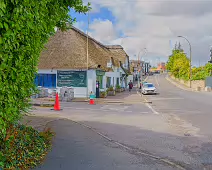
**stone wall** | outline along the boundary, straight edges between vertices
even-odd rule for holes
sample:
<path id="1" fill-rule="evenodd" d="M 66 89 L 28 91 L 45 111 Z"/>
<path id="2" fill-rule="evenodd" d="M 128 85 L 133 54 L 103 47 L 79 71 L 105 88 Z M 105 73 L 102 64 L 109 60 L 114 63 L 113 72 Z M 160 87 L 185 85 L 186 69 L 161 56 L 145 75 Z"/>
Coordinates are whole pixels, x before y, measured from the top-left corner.
<path id="1" fill-rule="evenodd" d="M 197 90 L 204 90 L 206 85 L 205 80 L 193 80 L 191 83 L 191 88 Z M 171 78 L 180 83 L 188 87 L 190 87 L 190 82 L 189 81 L 185 81 L 181 79 L 176 78 L 173 76 L 171 76 Z"/>
<path id="2" fill-rule="evenodd" d="M 200 88 L 200 90 L 204 90 L 206 85 L 205 80 L 196 80 L 191 82 L 191 86 L 192 88 L 198 90 L 196 89 Z"/>

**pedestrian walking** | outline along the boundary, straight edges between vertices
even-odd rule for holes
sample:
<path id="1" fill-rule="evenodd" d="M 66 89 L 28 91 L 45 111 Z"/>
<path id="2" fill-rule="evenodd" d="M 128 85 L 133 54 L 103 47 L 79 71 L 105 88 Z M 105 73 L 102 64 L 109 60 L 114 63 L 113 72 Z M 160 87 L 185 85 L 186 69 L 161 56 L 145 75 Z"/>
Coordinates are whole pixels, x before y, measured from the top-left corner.
<path id="1" fill-rule="evenodd" d="M 130 93 L 133 87 L 133 84 L 131 80 L 130 81 L 128 84 L 129 86 L 129 91 Z"/>

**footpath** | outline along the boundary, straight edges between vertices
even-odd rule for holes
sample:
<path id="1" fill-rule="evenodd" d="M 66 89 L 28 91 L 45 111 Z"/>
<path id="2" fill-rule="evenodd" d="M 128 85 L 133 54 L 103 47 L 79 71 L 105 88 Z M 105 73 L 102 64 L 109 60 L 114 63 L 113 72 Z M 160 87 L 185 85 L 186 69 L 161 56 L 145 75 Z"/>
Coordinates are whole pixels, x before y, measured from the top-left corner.
<path id="1" fill-rule="evenodd" d="M 109 104 L 116 103 L 122 103 L 131 104 L 143 102 L 143 98 L 139 97 L 137 93 L 137 89 L 138 88 L 134 87 L 131 92 L 127 89 L 123 92 L 118 93 L 117 92 L 115 96 L 108 96 L 105 98 L 96 98 L 95 101 L 96 104 L 102 104 L 111 103 Z M 55 99 L 53 98 L 35 98 L 37 99 L 32 99 L 32 102 L 31 102 L 33 106 L 48 107 L 53 107 L 55 102 Z M 60 102 L 61 104 L 65 103 L 65 104 L 69 103 L 80 102 L 88 103 L 89 101 L 89 99 L 83 98 L 77 98 L 75 99 L 74 99 L 70 102 Z"/>

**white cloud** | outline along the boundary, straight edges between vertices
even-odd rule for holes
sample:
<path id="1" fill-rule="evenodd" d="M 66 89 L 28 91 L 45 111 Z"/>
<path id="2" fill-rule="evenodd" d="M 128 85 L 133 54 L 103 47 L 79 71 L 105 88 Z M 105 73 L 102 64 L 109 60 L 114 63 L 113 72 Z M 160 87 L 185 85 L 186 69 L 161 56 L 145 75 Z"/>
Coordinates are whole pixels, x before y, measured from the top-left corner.
<path id="1" fill-rule="evenodd" d="M 104 42 L 102 43 L 107 43 L 115 39 L 117 35 L 116 31 L 113 26 L 113 23 L 110 21 L 109 20 L 105 20 L 95 19 L 89 27 L 90 33 L 90 35 L 99 41 Z"/>
<path id="2" fill-rule="evenodd" d="M 192 54 L 195 64 L 200 60 L 205 63 L 209 58 L 209 50 L 212 43 L 212 21 L 211 23 L 212 15 L 211 7 L 212 5 L 212 1 L 206 0 L 185 0 L 187 1 L 179 0 L 150 0 L 146 1 L 138 0 L 91 0 L 91 4 L 97 7 L 106 7 L 111 11 L 116 20 L 116 24 L 114 24 L 108 20 L 103 21 L 98 19 L 93 22 L 90 26 L 92 30 L 91 35 L 104 43 L 121 43 L 128 53 L 132 56 L 138 53 L 139 50 L 145 47 L 148 49 L 148 57 L 159 57 L 157 56 L 166 57 L 171 53 L 170 42 L 171 39 L 173 44 L 177 41 L 180 41 L 185 52 L 189 54 L 188 45 L 185 40 L 176 37 L 180 35 L 186 36 L 190 41 L 192 45 Z M 128 38 L 120 38 L 117 31 L 121 31 Z"/>

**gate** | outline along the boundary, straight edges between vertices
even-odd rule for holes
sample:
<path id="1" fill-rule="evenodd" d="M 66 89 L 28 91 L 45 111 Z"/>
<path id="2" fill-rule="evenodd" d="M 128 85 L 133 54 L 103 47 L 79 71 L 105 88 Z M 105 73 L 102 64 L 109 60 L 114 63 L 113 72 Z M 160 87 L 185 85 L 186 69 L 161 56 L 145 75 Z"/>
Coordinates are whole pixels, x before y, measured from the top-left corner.
<path id="1" fill-rule="evenodd" d="M 206 87 L 209 86 L 207 87 L 212 87 L 212 76 L 208 77 L 206 79 Z"/>

